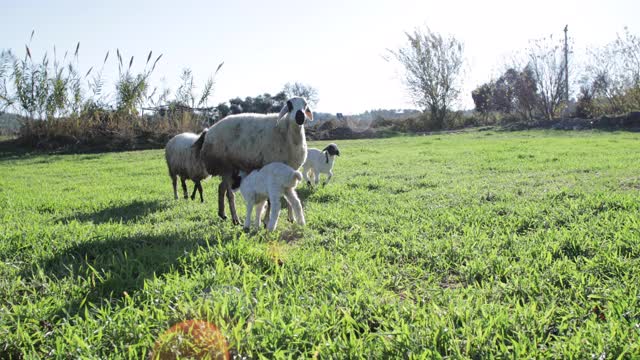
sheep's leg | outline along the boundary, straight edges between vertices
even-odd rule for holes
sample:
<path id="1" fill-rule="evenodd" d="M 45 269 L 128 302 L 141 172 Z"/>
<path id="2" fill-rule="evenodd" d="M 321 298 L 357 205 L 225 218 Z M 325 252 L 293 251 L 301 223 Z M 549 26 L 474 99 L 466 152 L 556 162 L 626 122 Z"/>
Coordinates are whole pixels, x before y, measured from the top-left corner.
<path id="1" fill-rule="evenodd" d="M 267 230 L 270 231 L 276 230 L 275 229 L 277 225 L 279 212 L 281 207 L 280 200 L 280 195 L 275 195 L 277 196 L 270 196 L 270 200 L 271 206 L 269 222 L 267 226 Z"/>
<path id="2" fill-rule="evenodd" d="M 330 169 L 329 174 L 326 180 L 323 184 L 323 186 L 326 186 L 329 182 L 331 179 L 333 175 L 333 173 Z"/>
<path id="3" fill-rule="evenodd" d="M 174 197 L 177 201 L 178 198 L 177 185 L 177 175 L 171 174 L 172 183 L 173 187 Z"/>
<path id="4" fill-rule="evenodd" d="M 192 193 L 190 197 L 191 197 L 191 200 L 195 200 L 195 196 L 198 189 L 199 181 L 194 181 L 194 188 Z"/>
<path id="5" fill-rule="evenodd" d="M 203 189 L 202 185 L 200 181 L 198 181 L 198 188 L 200 196 L 201 203 L 205 202 L 204 201 L 203 196 Z"/>
<path id="6" fill-rule="evenodd" d="M 255 224 L 256 229 L 258 229 L 260 228 L 260 224 L 263 212 L 266 204 L 266 200 L 262 200 L 264 201 L 259 202 L 256 207 L 256 212 L 255 217 L 256 215 L 255 222 L 254 226 Z"/>
<path id="7" fill-rule="evenodd" d="M 218 188 L 218 216 L 222 219 L 226 221 L 227 217 L 225 213 L 224 200 L 225 192 L 227 188 L 227 186 L 225 178 L 223 178 Z"/>
<path id="8" fill-rule="evenodd" d="M 231 214 L 233 224 L 236 225 L 240 224 L 239 218 L 238 218 L 235 205 L 235 196 L 231 188 L 232 181 L 229 177 L 229 181 L 226 182 L 226 193 L 229 205 L 229 207 Z"/>
<path id="9" fill-rule="evenodd" d="M 315 186 L 318 186 L 320 179 L 320 173 L 316 170 L 314 170 L 314 182 Z"/>
<path id="10" fill-rule="evenodd" d="M 305 220 L 303 211 L 302 206 L 297 194 L 292 187 L 285 192 L 285 197 L 287 200 L 295 215 L 296 222 L 300 225 L 305 225 Z"/>
<path id="11" fill-rule="evenodd" d="M 181 181 L 184 197 L 184 199 L 188 199 L 188 191 L 186 181 L 187 180 L 183 177 L 181 177 Z"/>

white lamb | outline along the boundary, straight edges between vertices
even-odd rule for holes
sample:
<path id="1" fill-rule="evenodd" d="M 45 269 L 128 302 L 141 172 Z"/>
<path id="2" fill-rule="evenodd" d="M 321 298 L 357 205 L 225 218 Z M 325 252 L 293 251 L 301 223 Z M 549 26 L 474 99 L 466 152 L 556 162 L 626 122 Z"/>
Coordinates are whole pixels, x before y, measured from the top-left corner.
<path id="1" fill-rule="evenodd" d="M 175 199 L 178 199 L 177 184 L 177 177 L 180 177 L 185 200 L 189 197 L 186 182 L 187 178 L 191 180 L 195 183 L 191 199 L 194 200 L 196 191 L 199 191 L 201 202 L 203 202 L 203 191 L 201 181 L 206 179 L 210 176 L 206 169 L 205 164 L 201 161 L 199 150 L 207 129 L 205 129 L 201 135 L 186 132 L 177 135 L 170 139 L 165 148 L 165 157 L 172 182 Z"/>
<path id="2" fill-rule="evenodd" d="M 335 156 L 341 156 L 338 147 L 335 143 L 331 143 L 321 151 L 314 148 L 309 148 L 307 152 L 307 157 L 305 162 L 303 165 L 303 176 L 308 185 L 311 185 L 311 180 L 309 176 L 310 174 L 314 181 L 314 185 L 318 185 L 321 173 L 329 175 L 323 185 L 327 185 L 331 179 L 333 175 L 332 171 L 335 160 Z"/>
<path id="3" fill-rule="evenodd" d="M 245 171 L 240 172 L 239 176 L 234 176 L 232 187 L 234 192 L 239 188 L 245 201 L 247 210 L 244 228 L 249 229 L 251 225 L 251 215 L 253 207 L 256 206 L 256 213 L 254 227 L 259 228 L 263 210 L 268 199 L 271 205 L 267 227 L 268 231 L 272 231 L 276 228 L 278 220 L 278 215 L 281 207 L 280 199 L 283 195 L 292 209 L 294 218 L 299 225 L 305 225 L 305 221 L 302 206 L 294 187 L 302 180 L 302 174 L 284 163 L 275 162 L 266 165 L 259 170 L 255 170 L 247 175 Z"/>

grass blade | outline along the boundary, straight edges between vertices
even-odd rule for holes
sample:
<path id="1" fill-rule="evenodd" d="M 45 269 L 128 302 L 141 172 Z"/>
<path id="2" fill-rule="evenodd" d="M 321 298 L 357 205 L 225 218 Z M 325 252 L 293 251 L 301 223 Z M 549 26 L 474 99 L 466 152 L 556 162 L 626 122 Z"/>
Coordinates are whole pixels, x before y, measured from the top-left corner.
<path id="1" fill-rule="evenodd" d="M 164 54 L 160 54 L 156 60 L 155 61 L 152 67 L 152 68 L 151 72 L 152 71 L 154 70 L 157 63 L 163 55 Z"/>
<path id="2" fill-rule="evenodd" d="M 217 68 L 214 74 L 214 75 L 217 74 L 217 73 L 223 65 L 224 63 L 224 61 L 220 63 Z"/>

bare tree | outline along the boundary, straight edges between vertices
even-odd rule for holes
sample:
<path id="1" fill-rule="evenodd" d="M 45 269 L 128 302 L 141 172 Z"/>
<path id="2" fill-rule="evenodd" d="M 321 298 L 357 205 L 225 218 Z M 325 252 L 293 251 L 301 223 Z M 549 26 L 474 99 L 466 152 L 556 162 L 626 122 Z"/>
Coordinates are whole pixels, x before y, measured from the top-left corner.
<path id="1" fill-rule="evenodd" d="M 623 68 L 627 75 L 627 87 L 634 88 L 640 87 L 640 37 L 634 34 L 630 33 L 627 27 L 625 27 L 623 37 L 619 33 L 615 44 L 617 52 L 623 60 Z"/>
<path id="2" fill-rule="evenodd" d="M 616 114 L 640 109 L 640 39 L 626 28 L 622 35 L 618 34 L 616 40 L 600 48 L 590 49 L 588 53 L 588 61 L 582 81 L 581 98 L 583 105 L 590 108 L 592 116 L 608 114 Z"/>
<path id="3" fill-rule="evenodd" d="M 463 62 L 463 44 L 452 36 L 445 38 L 427 28 L 423 30 L 417 28 L 411 33 L 406 33 L 408 43 L 406 47 L 388 51 L 405 68 L 404 82 L 413 101 L 416 105 L 430 112 L 433 124 L 440 129 L 444 124 L 452 104 L 458 99 L 460 92 Z"/>
<path id="4" fill-rule="evenodd" d="M 298 82 L 288 83 L 284 84 L 283 92 L 287 95 L 287 99 L 295 96 L 299 96 L 304 98 L 314 107 L 316 106 L 319 100 L 319 95 L 317 89 L 309 85 Z"/>
<path id="5" fill-rule="evenodd" d="M 563 100 L 565 92 L 565 72 L 563 46 L 561 42 L 554 40 L 552 36 L 548 36 L 550 37 L 532 41 L 526 51 L 526 54 L 528 62 L 527 66 L 536 85 L 539 96 L 539 108 L 544 117 L 549 120 L 557 116 L 565 105 Z"/>

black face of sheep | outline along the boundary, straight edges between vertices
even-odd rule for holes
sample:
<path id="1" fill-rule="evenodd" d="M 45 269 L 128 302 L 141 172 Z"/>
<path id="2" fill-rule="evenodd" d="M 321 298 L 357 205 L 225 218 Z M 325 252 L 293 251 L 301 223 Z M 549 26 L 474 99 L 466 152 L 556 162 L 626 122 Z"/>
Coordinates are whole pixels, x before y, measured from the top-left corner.
<path id="1" fill-rule="evenodd" d="M 335 156 L 333 155 L 340 156 L 340 153 L 337 145 L 333 143 L 331 143 L 326 147 L 322 150 L 325 151 L 330 155 Z"/>
<path id="2" fill-rule="evenodd" d="M 240 187 L 242 179 L 242 178 L 237 170 L 235 170 L 232 175 L 232 182 L 231 186 L 232 190 L 236 190 Z"/>
<path id="3" fill-rule="evenodd" d="M 306 120 L 313 121 L 313 116 L 312 112 L 307 103 L 303 98 L 299 97 L 295 97 L 290 99 L 286 102 L 286 106 L 282 109 L 279 115 L 279 120 L 283 117 L 288 114 L 293 114 L 295 120 L 298 125 L 302 126 Z"/>

